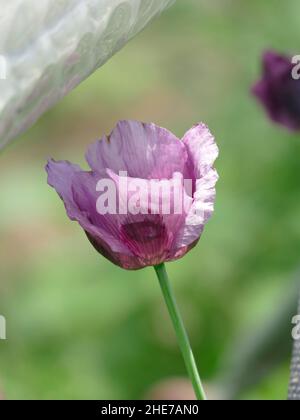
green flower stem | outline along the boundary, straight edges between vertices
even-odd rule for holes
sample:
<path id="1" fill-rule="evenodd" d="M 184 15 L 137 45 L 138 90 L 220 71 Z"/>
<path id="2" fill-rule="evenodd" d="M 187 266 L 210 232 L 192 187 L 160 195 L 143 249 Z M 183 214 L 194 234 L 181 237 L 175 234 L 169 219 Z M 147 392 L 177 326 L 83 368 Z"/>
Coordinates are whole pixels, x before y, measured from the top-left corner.
<path id="1" fill-rule="evenodd" d="M 207 399 L 204 391 L 193 354 L 189 341 L 189 339 L 182 320 L 170 282 L 164 264 L 161 264 L 154 267 L 157 274 L 164 297 L 176 334 L 189 376 L 193 385 L 196 396 L 198 400 L 205 400 Z"/>

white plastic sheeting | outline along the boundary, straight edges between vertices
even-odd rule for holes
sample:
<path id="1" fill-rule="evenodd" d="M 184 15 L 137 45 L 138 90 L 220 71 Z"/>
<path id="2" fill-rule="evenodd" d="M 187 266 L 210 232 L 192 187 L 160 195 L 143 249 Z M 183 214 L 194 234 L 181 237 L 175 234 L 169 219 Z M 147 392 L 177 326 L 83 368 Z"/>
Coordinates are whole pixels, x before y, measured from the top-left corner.
<path id="1" fill-rule="evenodd" d="M 0 149 L 11 140 L 31 126 L 42 114 L 105 62 L 131 38 L 147 25 L 150 20 L 171 4 L 175 0 L 0 0 Z"/>

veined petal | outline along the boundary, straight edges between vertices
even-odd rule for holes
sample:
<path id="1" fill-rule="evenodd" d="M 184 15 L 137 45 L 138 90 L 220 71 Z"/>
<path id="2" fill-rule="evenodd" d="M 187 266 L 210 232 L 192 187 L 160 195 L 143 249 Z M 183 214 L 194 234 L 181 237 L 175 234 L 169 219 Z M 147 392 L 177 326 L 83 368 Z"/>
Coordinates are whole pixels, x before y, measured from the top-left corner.
<path id="1" fill-rule="evenodd" d="M 177 236 L 176 247 L 178 249 L 185 246 L 189 246 L 199 239 L 203 231 L 205 225 L 213 214 L 216 193 L 215 186 L 219 178 L 217 172 L 214 168 L 211 168 L 204 177 L 196 181 L 196 191 L 194 195 L 194 201 L 186 218 L 184 227 Z"/>
<path id="2" fill-rule="evenodd" d="M 148 124 L 135 121 L 121 121 L 112 132 L 110 136 L 105 137 L 90 146 L 86 155 L 86 159 L 93 171 L 97 171 L 108 168 L 117 173 L 120 171 L 127 171 L 129 176 L 134 178 L 151 179 L 156 179 L 171 178 L 174 172 L 184 173 L 186 164 L 188 157 L 184 146 L 180 140 L 173 134 L 169 131 L 154 124 Z"/>
<path id="3" fill-rule="evenodd" d="M 48 182 L 57 192 L 63 201 L 65 205 L 67 213 L 70 219 L 78 222 L 88 235 L 89 238 L 93 238 L 100 248 L 100 245 L 106 253 L 121 253 L 131 255 L 130 250 L 118 239 L 104 229 L 106 223 L 102 223 L 96 218 L 101 216 L 96 214 L 96 184 L 95 179 L 92 173 L 83 172 L 79 166 L 71 164 L 70 162 L 49 160 L 46 169 L 48 176 Z"/>
<path id="4" fill-rule="evenodd" d="M 215 161 L 218 156 L 219 151 L 214 138 L 207 126 L 203 123 L 199 123 L 187 132 L 183 138 L 183 142 L 187 149 L 189 158 L 190 165 L 192 165 L 195 179 L 198 179 L 204 176 L 213 166 Z"/>
<path id="5" fill-rule="evenodd" d="M 187 247 L 192 246 L 200 237 L 203 231 L 205 225 L 211 216 L 214 210 L 214 204 L 216 192 L 215 187 L 218 177 L 217 171 L 213 167 L 215 161 L 218 156 L 219 151 L 214 138 L 207 126 L 204 124 L 200 123 L 187 132 L 183 139 L 183 141 L 187 148 L 190 160 L 190 164 L 193 168 L 195 179 L 195 189 L 193 197 L 193 203 L 187 216 L 183 227 L 177 237 L 176 244 L 176 248 Z"/>
<path id="6" fill-rule="evenodd" d="M 97 188 L 97 183 L 99 180 L 99 175 L 92 172 L 82 172 L 77 173 L 73 178 L 72 189 L 74 201 L 84 218 L 78 220 L 84 230 L 94 237 L 97 242 L 101 242 L 109 247 L 111 251 L 118 253 L 124 253 L 128 255 L 133 255 L 120 239 L 120 227 L 121 223 L 117 214 L 107 214 L 103 215 L 97 212 L 97 201 L 98 197 Z M 108 177 L 106 170 L 102 175 Z"/>
<path id="7" fill-rule="evenodd" d="M 80 167 L 67 161 L 56 161 L 50 158 L 46 166 L 46 171 L 48 175 L 48 184 L 54 188 L 57 192 L 63 201 L 66 207 L 67 213 L 71 220 L 77 220 L 77 216 L 79 216 L 79 210 L 73 199 L 72 187 L 72 183 L 74 175 L 82 171 Z"/>

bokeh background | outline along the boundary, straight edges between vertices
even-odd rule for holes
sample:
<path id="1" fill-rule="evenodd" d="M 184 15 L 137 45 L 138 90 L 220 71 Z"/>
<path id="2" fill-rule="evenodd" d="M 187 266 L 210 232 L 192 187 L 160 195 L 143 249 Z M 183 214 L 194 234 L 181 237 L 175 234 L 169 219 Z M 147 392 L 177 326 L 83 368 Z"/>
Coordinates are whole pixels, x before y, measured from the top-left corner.
<path id="1" fill-rule="evenodd" d="M 249 2 L 237 0 L 178 0 L 176 4 L 151 25 L 103 67 L 47 114 L 26 134 L 0 155 L 0 314 L 6 315 L 8 341 L 0 341 L 0 394 L 7 399 L 131 399 L 170 396 L 178 378 L 182 378 L 174 388 L 184 398 L 192 394 L 184 381 L 185 370 L 153 269 L 127 273 L 112 265 L 94 251 L 77 225 L 68 221 L 62 204 L 54 191 L 47 186 L 44 166 L 47 158 L 66 159 L 85 165 L 83 157 L 87 145 L 104 133 L 108 133 L 119 119 L 135 119 L 154 122 L 169 128 L 181 137 L 197 120 L 207 122 L 216 137 L 221 151 L 217 166 L 220 175 L 215 215 L 208 225 L 198 247 L 184 258 L 168 267 L 202 375 L 212 398 L 285 399 L 287 395 L 290 350 L 292 346 L 290 317 L 296 310 L 294 306 L 300 251 L 300 205 L 299 172 L 300 138 L 272 125 L 249 92 L 251 84 L 260 76 L 260 55 L 266 47 L 299 54 L 299 27 L 300 5 L 299 0 L 253 0 Z"/>

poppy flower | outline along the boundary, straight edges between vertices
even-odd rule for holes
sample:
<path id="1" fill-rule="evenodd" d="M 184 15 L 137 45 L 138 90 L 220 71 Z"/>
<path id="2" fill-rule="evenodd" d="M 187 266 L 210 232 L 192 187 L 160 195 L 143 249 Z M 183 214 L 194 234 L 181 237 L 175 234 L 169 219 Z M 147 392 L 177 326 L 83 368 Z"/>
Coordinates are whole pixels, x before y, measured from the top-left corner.
<path id="1" fill-rule="evenodd" d="M 218 154 L 218 149 L 213 136 L 206 125 L 198 124 L 188 131 L 181 140 L 164 128 L 135 121 L 120 121 L 110 135 L 95 143 L 88 149 L 86 158 L 91 170 L 87 172 L 70 162 L 49 160 L 46 169 L 48 173 L 48 183 L 55 188 L 65 205 L 69 218 L 78 222 L 97 251 L 115 264 L 126 269 L 139 269 L 149 266 L 154 266 L 177 337 L 178 341 L 197 399 L 202 400 L 206 398 L 189 341 L 171 286 L 164 263 L 180 258 L 195 246 L 203 231 L 204 226 L 213 212 L 215 196 L 215 185 L 219 176 L 213 166 Z"/>
<path id="2" fill-rule="evenodd" d="M 300 130 L 300 79 L 294 76 L 296 66 L 293 62 L 292 58 L 272 51 L 266 51 L 263 56 L 263 74 L 262 79 L 255 84 L 252 89 L 253 93 L 263 105 L 272 121 L 282 125 L 291 131 L 296 131 Z"/>
<path id="3" fill-rule="evenodd" d="M 199 124 L 190 129 L 181 140 L 167 130 L 152 124 L 147 124 L 134 121 L 121 121 L 109 136 L 106 136 L 89 147 L 86 158 L 91 170 L 85 172 L 78 166 L 66 161 L 49 160 L 46 168 L 48 175 L 48 182 L 57 192 L 63 201 L 69 218 L 78 222 L 97 251 L 112 262 L 125 269 L 140 269 L 147 266 L 153 266 L 180 258 L 193 248 L 201 236 L 204 226 L 213 212 L 215 196 L 215 186 L 218 176 L 213 164 L 218 154 L 218 149 L 213 136 L 205 124 Z M 144 199 L 139 198 L 139 207 L 133 211 L 124 211 L 134 198 L 135 193 L 129 190 L 128 181 L 132 184 L 141 185 Z M 112 186 L 111 194 L 117 196 L 111 198 L 113 205 L 108 204 L 104 212 L 98 211 L 99 199 L 104 204 L 99 192 L 105 186 Z M 173 186 L 169 195 L 163 196 L 160 182 L 169 181 Z M 182 197 L 184 204 L 181 211 L 174 211 L 174 201 L 175 195 Z M 169 204 L 167 212 L 163 212 L 161 206 L 163 200 L 165 204 Z M 127 185 L 124 184 L 122 174 L 127 174 Z M 185 180 L 190 181 L 190 189 L 186 185 Z M 121 203 L 125 209 L 120 211 Z"/>

